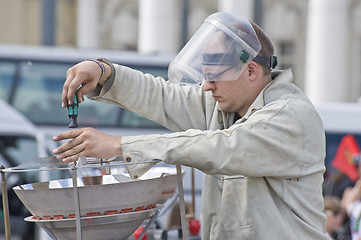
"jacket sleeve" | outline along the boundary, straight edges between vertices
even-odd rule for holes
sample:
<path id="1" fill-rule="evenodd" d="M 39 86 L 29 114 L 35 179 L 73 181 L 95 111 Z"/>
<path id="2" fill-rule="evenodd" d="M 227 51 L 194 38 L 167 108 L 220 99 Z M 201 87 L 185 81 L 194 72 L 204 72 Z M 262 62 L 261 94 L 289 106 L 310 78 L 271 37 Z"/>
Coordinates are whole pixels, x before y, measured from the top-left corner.
<path id="1" fill-rule="evenodd" d="M 115 104 L 121 107 L 137 113 L 174 131 L 182 131 L 190 128 L 207 129 L 207 121 L 211 116 L 215 102 L 210 102 L 206 104 L 206 94 L 199 85 L 195 86 L 183 86 L 176 84 L 172 84 L 159 77 L 157 78 L 149 74 L 145 74 L 141 72 L 121 65 L 113 64 L 113 75 L 102 88 L 98 86 L 96 90 L 87 95 L 89 99 Z"/>
<path id="2" fill-rule="evenodd" d="M 304 108 L 304 111 L 292 110 L 303 107 L 302 104 L 297 104 L 292 99 L 275 102 L 253 113 L 247 121 L 236 123 L 227 129 L 211 131 L 206 131 L 191 129 L 187 131 L 163 135 L 158 135 L 123 137 L 121 143 L 124 157 L 135 162 L 153 159 L 158 159 L 171 164 L 180 164 L 197 168 L 208 174 L 241 175 L 260 177 L 272 176 L 277 177 L 297 177 L 324 170 L 323 160 L 324 152 L 320 147 L 324 143 L 324 139 L 322 123 L 315 111 L 308 107 Z"/>

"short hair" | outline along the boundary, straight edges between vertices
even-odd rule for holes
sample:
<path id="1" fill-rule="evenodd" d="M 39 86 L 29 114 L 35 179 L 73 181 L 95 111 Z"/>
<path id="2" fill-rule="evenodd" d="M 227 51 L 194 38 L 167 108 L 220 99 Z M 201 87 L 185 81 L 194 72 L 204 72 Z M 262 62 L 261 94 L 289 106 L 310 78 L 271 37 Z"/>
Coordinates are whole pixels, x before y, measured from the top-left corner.
<path id="1" fill-rule="evenodd" d="M 272 57 L 270 56 L 274 55 L 274 47 L 272 42 L 266 33 L 255 23 L 250 21 L 251 24 L 258 38 L 261 45 L 261 49 L 258 54 L 258 56 L 265 57 Z M 264 73 L 265 75 L 269 74 L 271 70 L 269 67 L 264 66 L 260 65 L 263 67 Z"/>
<path id="2" fill-rule="evenodd" d="M 334 213 L 342 212 L 341 201 L 338 197 L 334 196 L 324 196 L 324 211 L 330 210 L 331 211 Z"/>

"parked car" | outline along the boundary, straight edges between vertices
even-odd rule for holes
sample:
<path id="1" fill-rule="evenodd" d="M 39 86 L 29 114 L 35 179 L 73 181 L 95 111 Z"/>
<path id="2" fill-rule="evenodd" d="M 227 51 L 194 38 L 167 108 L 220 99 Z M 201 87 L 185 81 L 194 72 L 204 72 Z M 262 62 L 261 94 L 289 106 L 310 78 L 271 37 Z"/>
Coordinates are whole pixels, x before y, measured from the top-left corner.
<path id="1" fill-rule="evenodd" d="M 168 66 L 173 57 L 172 55 L 161 55 L 157 54 L 145 55 L 134 52 L 126 51 L 99 50 L 71 48 L 39 47 L 0 45 L 0 97 L 12 105 L 37 125 L 42 126 L 67 126 L 68 119 L 66 110 L 61 108 L 61 95 L 62 87 L 66 77 L 66 72 L 68 68 L 85 59 L 95 59 L 99 57 L 104 57 L 113 62 L 129 66 L 154 75 L 167 78 L 167 72 Z M 78 122 L 80 126 L 95 126 L 99 127 L 143 129 L 146 133 L 147 129 L 161 129 L 162 127 L 144 118 L 113 105 L 86 100 L 80 107 L 79 112 Z"/>
<path id="2" fill-rule="evenodd" d="M 1 112 L 0 117 L 0 165 L 6 168 L 17 166 L 39 156 L 46 156 L 48 151 L 43 143 L 43 135 L 35 125 L 24 116 L 4 101 L 0 100 L 0 108 Z M 12 239 L 17 239 L 30 240 L 34 239 L 34 231 L 35 227 L 33 223 L 24 222 L 24 218 L 31 215 L 27 209 L 25 208 L 12 189 L 12 187 L 23 184 L 40 180 L 42 176 L 34 172 L 22 173 L 13 172 L 13 173 L 5 173 L 6 184 L 8 191 L 8 198 Z M 4 219 L 3 216 L 0 220 L 0 235 L 4 235 Z M 1 206 L 1 215 L 3 215 L 3 209 Z"/>

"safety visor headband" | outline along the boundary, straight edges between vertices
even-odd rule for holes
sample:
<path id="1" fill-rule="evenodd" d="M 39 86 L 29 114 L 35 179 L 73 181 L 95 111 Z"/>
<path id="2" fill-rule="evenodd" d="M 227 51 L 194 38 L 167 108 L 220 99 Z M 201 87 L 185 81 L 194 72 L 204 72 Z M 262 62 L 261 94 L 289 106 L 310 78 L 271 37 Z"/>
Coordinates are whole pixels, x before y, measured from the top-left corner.
<path id="1" fill-rule="evenodd" d="M 214 53 L 216 54 L 202 54 L 202 65 L 234 65 L 236 61 L 236 55 L 234 54 Z"/>
<path id="2" fill-rule="evenodd" d="M 272 69 L 276 68 L 276 67 L 278 63 L 277 56 L 271 55 L 273 56 L 267 57 L 257 56 L 252 60 L 264 66 L 268 67 Z"/>
<path id="3" fill-rule="evenodd" d="M 235 64 L 237 56 L 237 54 L 230 53 L 226 54 L 222 53 L 216 53 L 214 54 L 202 54 L 202 65 L 231 65 L 231 66 Z M 278 63 L 277 56 L 271 55 L 273 56 L 267 57 L 256 56 L 253 60 L 254 61 L 262 65 L 270 68 L 273 69 L 277 66 Z M 240 58 L 242 58 L 242 55 L 240 55 Z"/>

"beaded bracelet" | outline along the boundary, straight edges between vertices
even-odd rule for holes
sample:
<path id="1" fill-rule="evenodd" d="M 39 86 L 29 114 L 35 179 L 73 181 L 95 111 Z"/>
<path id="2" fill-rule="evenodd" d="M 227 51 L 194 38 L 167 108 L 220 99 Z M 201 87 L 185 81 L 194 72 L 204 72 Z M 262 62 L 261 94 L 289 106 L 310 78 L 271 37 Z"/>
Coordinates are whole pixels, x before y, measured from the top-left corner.
<path id="1" fill-rule="evenodd" d="M 91 59 L 87 59 L 87 61 L 92 61 L 98 64 L 99 67 L 101 68 L 102 72 L 100 77 L 98 78 L 101 79 L 105 73 L 105 67 L 103 63 L 97 60 Z"/>

